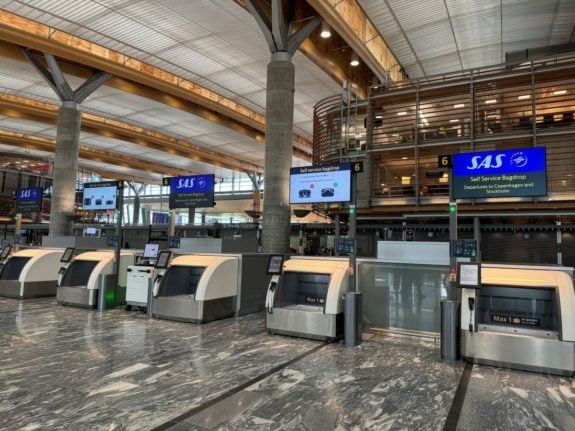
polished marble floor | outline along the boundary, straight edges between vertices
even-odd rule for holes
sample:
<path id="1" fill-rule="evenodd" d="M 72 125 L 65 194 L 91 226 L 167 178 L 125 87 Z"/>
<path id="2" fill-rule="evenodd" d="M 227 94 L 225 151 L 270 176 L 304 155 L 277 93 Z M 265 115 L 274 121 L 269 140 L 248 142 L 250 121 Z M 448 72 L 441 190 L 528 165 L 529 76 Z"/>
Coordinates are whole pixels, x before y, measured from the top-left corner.
<path id="1" fill-rule="evenodd" d="M 439 360 L 439 347 L 431 343 L 373 337 L 354 348 L 288 337 L 270 336 L 265 332 L 263 314 L 197 325 L 159 320 L 146 321 L 144 314 L 119 309 L 103 313 L 58 305 L 51 299 L 21 301 L 0 298 L 0 430 L 170 430 L 442 430 L 448 416 L 453 414 L 452 403 L 464 370 L 464 364 L 446 365 Z M 490 430 L 575 429 L 575 382 L 571 379 L 485 367 L 473 366 L 456 428 L 462 430 Z"/>

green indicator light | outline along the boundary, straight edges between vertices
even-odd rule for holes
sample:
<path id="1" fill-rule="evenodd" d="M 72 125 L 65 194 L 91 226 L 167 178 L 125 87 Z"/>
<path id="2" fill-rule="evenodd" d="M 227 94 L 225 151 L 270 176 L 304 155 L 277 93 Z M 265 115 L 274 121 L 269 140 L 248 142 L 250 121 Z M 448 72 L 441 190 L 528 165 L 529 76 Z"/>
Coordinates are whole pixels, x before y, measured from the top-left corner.
<path id="1" fill-rule="evenodd" d="M 349 211 L 350 214 L 354 214 L 355 212 L 355 208 L 350 208 Z"/>
<path id="2" fill-rule="evenodd" d="M 456 205 L 450 205 L 449 210 L 450 213 L 455 213 L 456 211 Z"/>

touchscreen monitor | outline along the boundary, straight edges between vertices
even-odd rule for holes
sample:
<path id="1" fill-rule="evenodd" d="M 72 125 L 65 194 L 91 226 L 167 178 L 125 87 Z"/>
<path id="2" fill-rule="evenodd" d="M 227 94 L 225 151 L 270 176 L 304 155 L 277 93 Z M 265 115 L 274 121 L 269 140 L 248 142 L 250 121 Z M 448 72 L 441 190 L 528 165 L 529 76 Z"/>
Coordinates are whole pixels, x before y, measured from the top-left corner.
<path id="1" fill-rule="evenodd" d="M 281 275 L 282 273 L 283 268 L 284 256 L 282 255 L 272 255 L 269 257 L 267 269 L 267 274 L 274 275 Z"/>
<path id="2" fill-rule="evenodd" d="M 480 265 L 477 263 L 459 263 L 458 270 L 458 286 L 464 288 L 479 288 L 481 283 Z"/>
<path id="3" fill-rule="evenodd" d="M 69 247 L 67 248 L 66 248 L 60 260 L 60 262 L 66 263 L 70 262 L 73 256 L 75 248 L 73 247 Z"/>
<path id="4" fill-rule="evenodd" d="M 158 255 L 157 259 L 154 266 L 160 269 L 167 268 L 168 265 L 171 257 L 172 252 L 170 251 L 160 251 Z"/>
<path id="5" fill-rule="evenodd" d="M 159 244 L 154 244 L 150 243 L 145 245 L 143 257 L 146 258 L 150 258 L 154 259 L 158 256 L 159 248 Z"/>
<path id="6" fill-rule="evenodd" d="M 10 255 L 12 246 L 8 245 L 2 249 L 2 250 L 0 254 L 0 260 L 4 260 L 5 259 Z"/>

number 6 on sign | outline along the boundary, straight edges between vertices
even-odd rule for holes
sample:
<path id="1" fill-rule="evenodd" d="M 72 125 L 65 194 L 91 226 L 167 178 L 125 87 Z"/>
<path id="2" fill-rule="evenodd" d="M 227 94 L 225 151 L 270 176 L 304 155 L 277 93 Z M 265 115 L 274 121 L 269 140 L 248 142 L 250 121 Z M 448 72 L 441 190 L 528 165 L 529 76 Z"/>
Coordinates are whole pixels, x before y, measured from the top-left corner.
<path id="1" fill-rule="evenodd" d="M 452 155 L 439 155 L 438 158 L 438 167 L 441 168 L 451 168 L 453 167 L 452 162 Z"/>

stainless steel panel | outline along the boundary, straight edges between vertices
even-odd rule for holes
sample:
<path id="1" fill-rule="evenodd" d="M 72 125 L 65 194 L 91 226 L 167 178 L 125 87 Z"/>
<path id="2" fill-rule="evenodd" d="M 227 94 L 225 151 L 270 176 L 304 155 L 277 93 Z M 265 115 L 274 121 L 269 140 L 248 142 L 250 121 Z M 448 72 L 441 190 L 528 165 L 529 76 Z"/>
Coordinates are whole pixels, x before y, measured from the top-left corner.
<path id="1" fill-rule="evenodd" d="M 343 312 L 338 315 L 324 314 L 320 312 L 306 311 L 293 309 L 273 308 L 273 314 L 266 313 L 266 326 L 269 332 L 274 333 L 299 336 L 306 338 L 320 339 L 325 340 L 332 340 L 341 336 L 341 324 L 343 320 Z"/>
<path id="2" fill-rule="evenodd" d="M 63 305 L 68 305 L 81 307 L 94 308 L 96 307 L 98 289 L 87 289 L 83 286 L 73 287 L 75 286 L 59 286 L 57 289 L 57 302 Z"/>
<path id="3" fill-rule="evenodd" d="M 173 296 L 171 297 L 158 297 L 153 299 L 153 306 L 152 308 L 153 316 L 161 319 L 200 323 L 215 320 L 234 315 L 234 306 L 235 296 L 228 297 L 207 301 L 196 301 L 192 298 L 184 296 Z"/>
<path id="4" fill-rule="evenodd" d="M 571 376 L 575 373 L 575 343 L 520 335 L 488 332 L 484 331 L 471 333 L 465 329 L 460 331 L 461 355 L 470 362 L 514 368 L 532 371 Z"/>
<path id="5" fill-rule="evenodd" d="M 0 280 L 0 296 L 14 298 L 21 298 L 20 293 L 21 283 L 17 280 Z"/>

